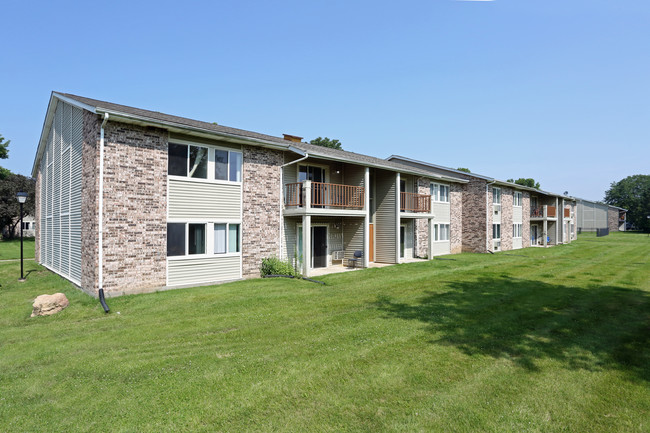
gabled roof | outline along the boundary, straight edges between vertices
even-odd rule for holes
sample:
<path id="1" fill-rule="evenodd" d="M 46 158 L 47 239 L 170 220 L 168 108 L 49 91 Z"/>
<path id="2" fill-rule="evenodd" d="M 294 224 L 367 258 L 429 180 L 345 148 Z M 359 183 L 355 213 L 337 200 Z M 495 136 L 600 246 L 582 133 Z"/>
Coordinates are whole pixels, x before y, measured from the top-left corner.
<path id="1" fill-rule="evenodd" d="M 567 195 L 559 194 L 521 185 L 511 182 L 504 181 L 491 177 L 472 172 L 468 173 L 448 167 L 435 164 L 398 155 L 392 155 L 385 159 L 392 161 L 404 161 L 417 164 L 434 169 L 445 171 L 455 174 L 465 176 L 469 176 L 485 180 L 486 182 L 504 186 L 508 186 L 514 189 L 518 189 L 566 199 L 573 201 L 576 199 L 575 198 Z"/>
<path id="2" fill-rule="evenodd" d="M 110 117 L 126 122 L 159 126 L 171 130 L 200 132 L 205 135 L 259 146 L 291 151 L 296 148 L 308 153 L 312 156 L 326 159 L 353 163 L 398 172 L 441 179 L 452 182 L 467 183 L 464 178 L 452 176 L 442 176 L 430 173 L 425 170 L 419 170 L 409 165 L 358 153 L 312 145 L 308 143 L 288 141 L 283 138 L 191 119 L 167 114 L 84 97 L 67 93 L 53 92 L 50 101 L 39 145 L 32 172 L 34 176 L 43 151 L 52 116 L 57 104 L 52 102 L 57 99 L 94 113 L 102 115 L 107 112 Z"/>

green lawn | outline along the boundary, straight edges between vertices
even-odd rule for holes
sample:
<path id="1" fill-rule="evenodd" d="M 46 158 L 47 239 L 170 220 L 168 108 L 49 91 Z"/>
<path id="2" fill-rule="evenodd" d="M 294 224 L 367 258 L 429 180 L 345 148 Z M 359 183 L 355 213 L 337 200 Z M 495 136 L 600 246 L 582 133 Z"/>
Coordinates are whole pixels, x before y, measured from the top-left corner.
<path id="1" fill-rule="evenodd" d="M 4 240 L 0 239 L 0 260 L 20 259 L 20 239 Z M 34 258 L 35 254 L 35 245 L 34 238 L 24 238 L 23 253 L 25 259 L 30 258 Z"/>
<path id="2" fill-rule="evenodd" d="M 28 282 L 18 283 L 19 263 L 0 263 L 0 431 L 174 432 L 187 431 L 331 431 L 650 432 L 650 237 L 637 234 L 616 233 L 601 239 L 587 233 L 571 245 L 488 255 L 466 254 L 447 257 L 454 258 L 321 277 L 328 285 L 282 279 L 242 281 L 231 284 L 109 299 L 111 314 L 105 315 L 98 302 L 32 261 L 27 264 Z M 40 293 L 66 292 L 72 305 L 56 317 L 30 318 L 32 299 Z"/>

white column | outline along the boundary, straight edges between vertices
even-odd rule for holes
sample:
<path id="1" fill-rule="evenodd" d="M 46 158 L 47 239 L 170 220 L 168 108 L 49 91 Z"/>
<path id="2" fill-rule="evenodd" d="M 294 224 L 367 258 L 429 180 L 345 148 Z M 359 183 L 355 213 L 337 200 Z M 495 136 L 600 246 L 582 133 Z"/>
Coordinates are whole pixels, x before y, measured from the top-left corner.
<path id="1" fill-rule="evenodd" d="M 556 239 L 555 245 L 557 246 L 559 243 L 560 238 L 559 235 L 559 222 L 562 221 L 559 214 L 559 200 L 556 196 L 555 203 L 556 201 L 556 213 L 555 234 L 555 241 Z"/>
<path id="2" fill-rule="evenodd" d="M 434 222 L 433 218 L 429 218 L 428 221 L 428 251 L 427 253 L 429 260 L 432 260 L 433 246 L 433 236 L 434 232 L 433 227 L 434 226 L 433 222 Z"/>
<path id="3" fill-rule="evenodd" d="M 544 247 L 547 247 L 548 233 L 548 223 L 545 217 L 543 224 L 543 243 Z M 544 214 L 546 214 L 546 205 L 544 208 Z"/>
<path id="4" fill-rule="evenodd" d="M 311 208 L 312 194 L 312 181 L 307 180 L 303 182 L 303 189 L 304 199 L 303 204 L 305 208 L 307 211 Z"/>
<path id="5" fill-rule="evenodd" d="M 396 257 L 395 263 L 401 263 L 400 252 L 400 208 L 401 204 L 400 203 L 401 198 L 400 189 L 400 173 L 396 173 L 396 204 L 395 208 L 396 216 L 396 233 L 395 237 L 396 241 L 395 246 L 395 259 Z"/>
<path id="6" fill-rule="evenodd" d="M 370 176 L 369 167 L 365 167 L 364 184 L 364 205 L 365 209 L 364 226 L 364 239 L 363 260 L 363 264 L 364 268 L 369 267 L 370 241 L 369 232 L 370 216 Z"/>
<path id="7" fill-rule="evenodd" d="M 303 235 L 303 274 L 306 278 L 310 275 L 311 265 L 311 246 L 312 242 L 311 237 L 311 215 L 304 215 L 302 218 L 303 227 L 302 225 Z"/>

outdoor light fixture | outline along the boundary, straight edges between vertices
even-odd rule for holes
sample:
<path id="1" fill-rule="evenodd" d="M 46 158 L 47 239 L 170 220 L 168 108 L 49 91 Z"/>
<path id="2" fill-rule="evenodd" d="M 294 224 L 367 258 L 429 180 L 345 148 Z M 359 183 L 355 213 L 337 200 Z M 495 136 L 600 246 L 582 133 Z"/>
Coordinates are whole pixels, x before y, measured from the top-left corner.
<path id="1" fill-rule="evenodd" d="M 18 201 L 20 205 L 20 228 L 21 250 L 21 276 L 19 281 L 25 281 L 24 274 L 24 267 L 23 263 L 24 259 L 23 252 L 23 205 L 26 201 L 29 193 L 23 192 L 18 192 L 16 196 Z"/>

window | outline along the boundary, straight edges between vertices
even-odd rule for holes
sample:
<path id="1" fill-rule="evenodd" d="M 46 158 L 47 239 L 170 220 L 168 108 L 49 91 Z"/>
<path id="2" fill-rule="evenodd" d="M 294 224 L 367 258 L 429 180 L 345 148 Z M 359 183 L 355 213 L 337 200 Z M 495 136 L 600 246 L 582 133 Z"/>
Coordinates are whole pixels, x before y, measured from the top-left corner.
<path id="1" fill-rule="evenodd" d="M 214 225 L 214 254 L 236 253 L 240 253 L 241 247 L 240 224 L 232 224 L 218 223 Z"/>
<path id="2" fill-rule="evenodd" d="M 430 183 L 430 193 L 433 201 L 442 202 L 449 202 L 449 186 L 435 183 Z"/>
<path id="3" fill-rule="evenodd" d="M 518 223 L 519 224 L 513 224 L 513 238 L 521 238 L 522 236 L 522 224 Z"/>
<path id="4" fill-rule="evenodd" d="M 185 223 L 167 223 L 167 256 L 178 256 L 185 255 Z"/>
<path id="5" fill-rule="evenodd" d="M 217 149 L 213 149 L 209 147 L 173 143 L 169 143 L 168 152 L 168 175 L 188 177 L 199 179 L 216 180 L 223 180 L 235 182 L 241 182 L 242 174 L 242 153 L 240 152 Z M 212 158 L 214 158 L 214 174 L 211 176 L 209 167 L 212 162 Z"/>
<path id="6" fill-rule="evenodd" d="M 215 180 L 228 180 L 234 182 L 241 182 L 242 162 L 242 154 L 238 152 L 215 149 Z"/>
<path id="7" fill-rule="evenodd" d="M 188 254 L 205 254 L 206 248 L 205 224 L 189 224 L 189 243 Z"/>
<path id="8" fill-rule="evenodd" d="M 450 237 L 450 225 L 448 224 L 435 224 L 433 227 L 434 231 L 433 236 L 433 240 L 436 241 L 448 241 Z"/>
<path id="9" fill-rule="evenodd" d="M 500 239 L 501 237 L 501 224 L 493 224 L 493 239 Z"/>
<path id="10" fill-rule="evenodd" d="M 493 196 L 493 204 L 501 204 L 501 188 L 492 188 Z"/>
<path id="11" fill-rule="evenodd" d="M 514 195 L 514 199 L 513 203 L 515 207 L 521 207 L 522 205 L 522 193 L 520 192 L 515 192 Z"/>

